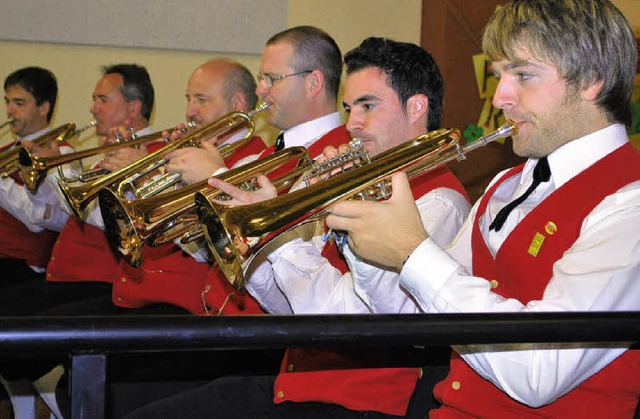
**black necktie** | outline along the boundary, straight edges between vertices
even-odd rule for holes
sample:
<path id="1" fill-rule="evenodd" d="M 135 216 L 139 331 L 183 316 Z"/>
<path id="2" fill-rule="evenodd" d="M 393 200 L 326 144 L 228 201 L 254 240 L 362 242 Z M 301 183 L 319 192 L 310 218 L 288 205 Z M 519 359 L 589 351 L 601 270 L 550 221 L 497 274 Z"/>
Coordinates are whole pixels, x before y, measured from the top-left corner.
<path id="1" fill-rule="evenodd" d="M 501 229 L 511 211 L 525 200 L 537 187 L 540 183 L 549 181 L 551 174 L 548 162 L 546 157 L 540 158 L 534 169 L 533 176 L 533 182 L 526 191 L 522 195 L 511 202 L 499 211 L 496 217 L 490 225 L 489 230 L 494 230 L 497 232 Z"/>
<path id="2" fill-rule="evenodd" d="M 284 136 L 283 132 L 280 132 L 277 137 L 277 139 L 275 145 L 274 151 L 276 151 L 276 152 L 284 148 L 285 145 L 284 140 Z"/>

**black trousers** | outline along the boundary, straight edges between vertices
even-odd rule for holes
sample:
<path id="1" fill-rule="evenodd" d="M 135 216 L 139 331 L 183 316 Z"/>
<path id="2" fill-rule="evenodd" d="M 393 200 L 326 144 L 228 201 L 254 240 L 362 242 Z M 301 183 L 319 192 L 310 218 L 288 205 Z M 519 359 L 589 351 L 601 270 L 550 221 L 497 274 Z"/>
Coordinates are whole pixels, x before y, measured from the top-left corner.
<path id="1" fill-rule="evenodd" d="M 376 412 L 353 411 L 337 405 L 317 402 L 306 402 L 302 403 L 288 402 L 277 404 L 273 402 L 275 376 L 236 376 L 234 377 L 223 377 L 203 386 L 153 403 L 137 410 L 126 416 L 127 419 L 155 418 L 154 419 L 185 417 L 190 419 L 207 418 L 244 419 L 248 418 L 263 419 L 296 419 L 300 418 L 313 419 L 358 419 L 365 418 L 376 419 L 397 418 L 399 417 Z"/>

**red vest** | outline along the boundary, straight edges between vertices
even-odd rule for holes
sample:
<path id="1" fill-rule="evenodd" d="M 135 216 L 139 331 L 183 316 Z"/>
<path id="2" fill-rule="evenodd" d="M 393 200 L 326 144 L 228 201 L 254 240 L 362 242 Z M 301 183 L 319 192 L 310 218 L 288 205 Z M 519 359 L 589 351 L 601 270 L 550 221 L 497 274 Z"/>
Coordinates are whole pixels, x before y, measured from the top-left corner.
<path id="1" fill-rule="evenodd" d="M 248 141 L 244 144 L 236 149 L 231 155 L 224 159 L 226 167 L 233 167 L 233 165 L 243 158 L 253 155 L 257 155 L 267 148 L 262 138 L 258 136 L 254 136 Z"/>
<path id="2" fill-rule="evenodd" d="M 495 292 L 505 297 L 518 299 L 524 304 L 541 298 L 552 275 L 552 266 L 578 238 L 583 220 L 605 197 L 640 177 L 636 171 L 618 169 L 637 167 L 640 163 L 640 155 L 627 144 L 604 158 L 560 188 L 548 197 L 520 222 L 501 247 L 494 261 L 479 231 L 478 221 L 485 211 L 489 199 L 500 183 L 522 170 L 522 166 L 512 169 L 485 194 L 479 205 L 472 233 L 473 265 L 474 275 L 498 280 Z M 457 353 L 453 352 L 450 373 L 435 389 L 434 393 L 443 403 L 443 407 L 431 413 L 432 417 L 457 417 L 471 415 L 481 415 L 487 417 L 516 417 L 601 418 L 605 417 L 618 418 L 633 416 L 640 392 L 640 352 L 627 351 L 613 362 L 568 393 L 550 404 L 534 409 L 517 402 L 472 370 Z M 536 257 L 527 252 L 536 234 L 542 235 L 544 240 Z M 553 222 L 557 229 L 544 229 L 549 222 Z"/>
<path id="3" fill-rule="evenodd" d="M 405 415 L 412 394 L 422 371 L 418 368 L 385 368 L 393 360 L 404 359 L 404 355 L 411 356 L 411 351 L 395 350 L 391 351 L 379 350 L 312 349 L 289 348 L 282 363 L 281 372 L 275 383 L 275 402 L 292 401 L 300 402 L 313 401 L 337 404 L 352 410 L 365 411 L 376 411 L 399 416 Z M 415 200 L 437 187 L 446 187 L 457 191 L 467 198 L 465 190 L 459 181 L 445 165 L 410 179 Z M 330 263 L 344 274 L 348 271 L 348 267 L 342 255 L 335 246 L 335 242 L 331 241 L 324 247 L 322 254 Z"/>
<path id="4" fill-rule="evenodd" d="M 47 270 L 47 280 L 53 281 L 76 282 L 82 281 L 115 283 L 123 277 L 119 264 L 119 258 L 112 251 L 106 236 L 102 230 L 73 217 L 69 217 L 56 242 Z M 151 153 L 165 145 L 160 140 L 149 145 L 147 150 Z"/>
<path id="5" fill-rule="evenodd" d="M 44 230 L 38 234 L 31 231 L 22 223 L 2 208 L 0 208 L 0 235 L 3 239 L 0 242 L 0 258 L 23 260 L 30 266 L 45 268 L 51 256 L 52 248 L 59 233 L 48 230 Z M 12 177 L 18 185 L 23 185 L 19 173 Z M 10 149 L 16 142 L 0 147 L 0 152 Z"/>

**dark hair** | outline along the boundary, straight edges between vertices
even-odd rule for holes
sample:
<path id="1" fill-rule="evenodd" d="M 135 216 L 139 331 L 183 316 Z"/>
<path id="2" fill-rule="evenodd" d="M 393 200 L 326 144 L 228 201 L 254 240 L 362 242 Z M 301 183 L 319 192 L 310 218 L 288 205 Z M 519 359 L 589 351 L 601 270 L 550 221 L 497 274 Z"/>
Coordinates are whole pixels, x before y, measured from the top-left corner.
<path id="1" fill-rule="evenodd" d="M 344 56 L 347 74 L 368 68 L 377 68 L 386 74 L 388 84 L 396 93 L 404 109 L 409 98 L 417 94 L 425 94 L 428 99 L 428 117 L 426 129 L 431 131 L 439 128 L 443 103 L 444 83 L 438 67 L 431 54 L 414 44 L 376 37 L 368 37 L 358 46 Z"/>
<path id="2" fill-rule="evenodd" d="M 21 87 L 35 98 L 36 105 L 40 106 L 45 102 L 50 103 L 50 108 L 47 114 L 47 122 L 50 122 L 56 103 L 58 87 L 56 78 L 52 72 L 46 69 L 38 67 L 27 67 L 15 71 L 6 77 L 4 84 L 4 90 L 16 85 Z"/>
<path id="3" fill-rule="evenodd" d="M 102 67 L 103 74 L 118 74 L 122 76 L 123 80 L 123 85 L 120 90 L 127 103 L 136 100 L 140 100 L 142 105 L 141 109 L 141 113 L 144 118 L 149 120 L 153 109 L 154 97 L 154 90 L 148 73 L 145 67 L 133 64 L 116 64 Z"/>
<path id="4" fill-rule="evenodd" d="M 342 70 L 342 57 L 340 49 L 334 39 L 326 32 L 316 27 L 310 26 L 298 26 L 286 30 L 276 34 L 267 41 L 267 45 L 271 45 L 279 42 L 286 41 L 291 43 L 294 48 L 294 54 L 289 65 L 295 72 L 318 69 L 324 74 L 325 80 L 325 89 L 328 95 L 333 98 L 337 98 Z"/>
<path id="5" fill-rule="evenodd" d="M 603 87 L 596 100 L 598 104 L 609 116 L 610 120 L 631 126 L 631 98 L 637 63 L 637 45 L 632 28 L 620 11 L 609 0 L 515 0 L 494 13 L 485 28 L 483 39 L 483 49 L 491 61 L 508 60 L 514 62 L 522 61 L 517 55 L 522 47 L 528 49 L 534 57 L 555 66 L 570 88 L 575 92 L 595 81 L 603 81 Z"/>
<path id="6" fill-rule="evenodd" d="M 256 83 L 254 78 L 250 71 L 244 66 L 234 61 L 229 60 L 230 68 L 225 72 L 224 79 L 224 90 L 228 101 L 234 93 L 239 92 L 243 93 L 245 95 L 247 102 L 248 110 L 255 109 L 257 102 L 256 87 Z"/>

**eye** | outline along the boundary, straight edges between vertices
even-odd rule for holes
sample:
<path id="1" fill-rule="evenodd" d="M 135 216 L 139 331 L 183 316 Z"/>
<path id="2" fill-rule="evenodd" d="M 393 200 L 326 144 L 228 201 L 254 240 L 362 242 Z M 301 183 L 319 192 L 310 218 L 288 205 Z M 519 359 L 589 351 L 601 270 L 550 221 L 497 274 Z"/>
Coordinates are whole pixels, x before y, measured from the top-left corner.
<path id="1" fill-rule="evenodd" d="M 344 111 L 347 115 L 350 114 L 351 110 L 351 108 L 347 106 L 344 106 Z"/>
<path id="2" fill-rule="evenodd" d="M 518 78 L 522 81 L 524 81 L 528 80 L 533 77 L 533 74 L 524 72 L 518 72 L 517 74 Z"/>
<path id="3" fill-rule="evenodd" d="M 362 106 L 363 110 L 367 111 L 371 110 L 375 108 L 375 105 L 370 103 L 363 103 Z"/>

